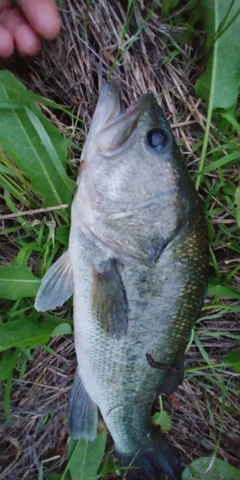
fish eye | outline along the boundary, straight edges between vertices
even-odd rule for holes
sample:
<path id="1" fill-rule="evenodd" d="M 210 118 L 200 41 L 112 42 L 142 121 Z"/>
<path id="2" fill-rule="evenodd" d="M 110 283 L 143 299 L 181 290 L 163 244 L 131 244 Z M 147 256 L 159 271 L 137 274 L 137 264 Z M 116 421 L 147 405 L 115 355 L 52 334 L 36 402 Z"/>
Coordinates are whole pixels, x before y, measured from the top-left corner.
<path id="1" fill-rule="evenodd" d="M 158 128 L 154 128 L 154 129 L 149 130 L 146 135 L 146 139 L 148 146 L 156 152 L 159 153 L 163 151 L 167 145 L 169 141 L 169 137 L 166 132 L 162 129 Z"/>

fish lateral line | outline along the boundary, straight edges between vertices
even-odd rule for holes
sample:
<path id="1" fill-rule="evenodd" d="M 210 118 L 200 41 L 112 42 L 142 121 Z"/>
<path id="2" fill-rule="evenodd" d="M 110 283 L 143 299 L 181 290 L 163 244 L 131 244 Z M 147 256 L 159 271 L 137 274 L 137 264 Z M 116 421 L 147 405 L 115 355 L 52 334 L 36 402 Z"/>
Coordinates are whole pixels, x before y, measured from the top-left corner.
<path id="1" fill-rule="evenodd" d="M 171 371 L 179 371 L 182 369 L 173 365 L 170 365 L 155 361 L 152 356 L 148 353 L 146 353 L 146 358 L 148 363 L 152 368 L 157 369 L 161 369 Z"/>

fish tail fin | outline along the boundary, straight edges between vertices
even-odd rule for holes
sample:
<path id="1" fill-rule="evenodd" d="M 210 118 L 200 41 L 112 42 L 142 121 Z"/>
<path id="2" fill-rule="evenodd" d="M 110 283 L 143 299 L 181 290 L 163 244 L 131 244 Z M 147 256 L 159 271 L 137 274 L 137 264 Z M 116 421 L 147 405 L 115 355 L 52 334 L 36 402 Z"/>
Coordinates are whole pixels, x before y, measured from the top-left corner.
<path id="1" fill-rule="evenodd" d="M 134 454 L 122 454 L 116 451 L 119 462 L 123 467 L 127 467 L 124 479 L 129 480 L 158 480 L 162 479 L 175 480 L 181 480 L 183 468 L 180 462 L 170 447 L 163 435 L 158 432 L 150 432 L 148 441 L 138 448 L 140 449 Z"/>

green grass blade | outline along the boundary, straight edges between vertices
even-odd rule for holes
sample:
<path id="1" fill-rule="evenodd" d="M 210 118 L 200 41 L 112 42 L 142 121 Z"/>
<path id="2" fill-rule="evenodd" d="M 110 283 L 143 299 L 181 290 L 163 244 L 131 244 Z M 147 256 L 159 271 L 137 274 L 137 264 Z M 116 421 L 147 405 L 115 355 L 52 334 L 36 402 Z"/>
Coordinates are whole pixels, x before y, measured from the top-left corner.
<path id="1" fill-rule="evenodd" d="M 15 351 L 9 350 L 4 351 L 1 356 L 0 365 L 0 381 L 7 379 L 8 379 L 15 367 L 19 357 L 19 351 L 17 348 Z"/>
<path id="2" fill-rule="evenodd" d="M 229 164 L 229 163 L 238 161 L 239 159 L 240 161 L 240 152 L 238 151 L 237 151 L 224 156 L 223 157 L 213 161 L 201 171 L 199 171 L 198 175 L 202 175 L 203 174 L 211 171 Z"/>

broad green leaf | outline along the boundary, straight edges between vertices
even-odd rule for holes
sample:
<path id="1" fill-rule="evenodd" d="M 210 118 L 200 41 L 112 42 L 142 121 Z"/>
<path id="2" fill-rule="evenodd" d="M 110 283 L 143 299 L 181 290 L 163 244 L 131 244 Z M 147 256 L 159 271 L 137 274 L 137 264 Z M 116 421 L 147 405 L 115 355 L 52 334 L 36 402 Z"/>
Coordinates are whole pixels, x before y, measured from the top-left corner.
<path id="1" fill-rule="evenodd" d="M 68 467 L 70 471 L 72 480 L 93 480 L 96 478 L 98 469 L 102 460 L 106 444 L 106 429 L 100 434 L 98 434 L 96 440 L 92 442 L 81 440 L 76 441 L 71 438 L 69 443 L 68 452 Z"/>
<path id="2" fill-rule="evenodd" d="M 18 360 L 19 354 L 19 350 L 15 350 L 13 354 L 11 349 L 10 351 L 6 350 L 6 351 L 2 353 L 1 357 L 0 366 L 0 381 L 7 379 L 14 369 Z M 1 324 L 0 327 L 1 329 Z"/>
<path id="3" fill-rule="evenodd" d="M 56 328 L 58 324 L 60 325 L 61 323 L 59 321 L 59 317 L 53 314 L 46 311 L 47 312 L 43 312 L 42 315 L 45 318 L 43 319 L 49 320 L 55 322 L 55 326 Z M 72 329 L 73 323 L 73 321 L 65 317 L 63 323 L 65 324 L 67 323 Z"/>
<path id="4" fill-rule="evenodd" d="M 110 479 L 112 477 L 108 475 L 111 474 L 113 474 L 115 472 L 116 474 L 116 464 L 115 462 L 112 454 L 111 451 L 107 451 L 104 455 L 104 460 L 101 464 L 101 468 L 97 477 L 97 479 L 104 479 L 104 480 L 108 478 Z M 117 468 L 119 471 L 118 467 Z"/>
<path id="5" fill-rule="evenodd" d="M 21 103 L 32 102 L 36 102 L 48 106 L 53 109 L 59 109 L 72 118 L 74 118 L 80 121 L 79 117 L 76 117 L 73 113 L 54 101 L 37 94 L 26 89 L 26 87 L 13 75 L 7 70 L 2 70 L 0 77 L 0 81 L 8 86 L 8 90 L 10 90 L 12 95 L 16 98 L 16 108 L 19 108 L 20 104 L 18 101 L 19 99 Z M 2 98 L 1 105 L 5 108 L 12 108 L 11 104 L 7 100 L 5 103 Z M 74 144 L 71 144 L 75 147 L 78 147 Z M 0 87 L 1 89 L 1 82 Z"/>
<path id="6" fill-rule="evenodd" d="M 67 176 L 65 169 L 67 150 L 67 144 L 54 125 L 43 114 L 25 87 L 12 75 L 8 72 L 0 71 L 0 143 L 7 154 L 21 170 L 24 175 L 31 181 L 34 191 L 44 198 L 43 206 L 53 206 L 61 204 L 70 204 L 75 187 L 75 183 Z M 5 102 L 14 104 L 18 103 L 18 108 L 4 108 Z"/>
<path id="7" fill-rule="evenodd" d="M 203 170 L 206 156 L 209 139 L 212 114 L 214 109 L 219 108 L 228 110 L 236 103 L 240 82 L 240 67 L 239 56 L 240 34 L 240 9 L 239 0 L 200 0 L 200 6 L 202 10 L 208 36 L 207 39 L 207 48 L 211 52 L 209 56 L 206 71 L 198 80 L 195 87 L 197 94 L 209 102 L 206 125 L 199 168 L 199 174 L 196 180 L 196 189 L 198 190 L 200 184 L 204 173 L 212 170 L 213 165 L 211 164 Z M 215 162 L 214 169 L 226 164 L 226 162 L 224 158 Z M 231 154 L 227 157 L 229 162 L 237 158 L 231 158 Z"/>
<path id="8" fill-rule="evenodd" d="M 207 48 L 210 52 L 205 72 L 201 75 L 196 84 L 196 91 L 198 95 L 206 100 L 211 100 L 212 109 L 221 108 L 228 109 L 236 102 L 240 84 L 240 61 L 239 57 L 240 35 L 240 5 L 239 0 L 200 0 L 200 6 L 207 33 Z"/>
<path id="9" fill-rule="evenodd" d="M 171 418 L 168 413 L 164 410 L 157 412 L 152 416 L 152 420 L 154 424 L 154 425 L 158 425 L 161 427 L 161 431 L 163 432 L 167 432 L 171 430 Z"/>
<path id="10" fill-rule="evenodd" d="M 0 266 L 0 298 L 15 300 L 22 298 L 28 297 L 32 297 L 36 295 L 40 284 L 40 279 L 36 278 L 28 267 L 12 265 L 13 266 Z"/>
<path id="11" fill-rule="evenodd" d="M 231 196 L 235 194 L 236 190 L 236 186 L 233 182 L 226 180 L 222 187 L 223 192 L 226 194 Z"/>
<path id="12" fill-rule="evenodd" d="M 63 225 L 59 227 L 58 227 L 55 233 L 55 239 L 59 241 L 65 246 L 67 247 L 69 242 L 69 228 L 67 225 Z"/>
<path id="13" fill-rule="evenodd" d="M 70 477 L 71 476 L 65 475 L 64 478 L 62 473 L 57 473 L 53 472 L 55 473 L 48 473 L 46 477 L 45 476 L 46 480 L 71 480 Z"/>
<path id="14" fill-rule="evenodd" d="M 240 292 L 238 292 L 230 288 L 230 287 L 219 284 L 213 285 L 215 284 L 209 284 L 208 286 L 208 290 L 207 294 L 213 296 L 223 297 L 227 297 L 235 299 L 240 299 Z"/>
<path id="15" fill-rule="evenodd" d="M 225 360 L 234 368 L 236 372 L 240 373 L 240 350 L 236 350 L 234 351 L 230 351 L 227 356 Z"/>
<path id="16" fill-rule="evenodd" d="M 69 323 L 62 323 L 55 327 L 52 333 L 52 336 L 61 335 L 67 335 L 72 333 L 72 329 Z"/>
<path id="17" fill-rule="evenodd" d="M 171 9 L 175 8 L 179 2 L 179 0 L 163 0 L 162 3 L 162 14 L 163 16 L 167 16 Z"/>
<path id="18" fill-rule="evenodd" d="M 190 464 L 184 471 L 182 475 L 182 480 L 240 480 L 240 470 L 230 465 L 226 461 L 219 459 L 214 460 L 210 457 L 201 457 Z"/>
<path id="19" fill-rule="evenodd" d="M 39 322 L 31 317 L 24 317 L 4 324 L 0 324 L 0 351 L 3 351 L 13 347 L 33 346 L 46 343 L 52 335 L 52 333 L 58 324 L 62 323 L 61 319 L 57 322 L 58 321 L 46 321 Z"/>

